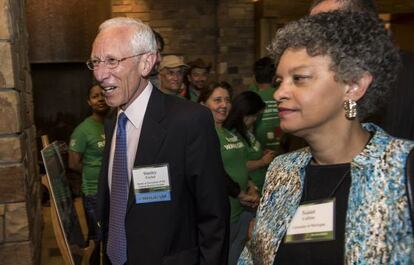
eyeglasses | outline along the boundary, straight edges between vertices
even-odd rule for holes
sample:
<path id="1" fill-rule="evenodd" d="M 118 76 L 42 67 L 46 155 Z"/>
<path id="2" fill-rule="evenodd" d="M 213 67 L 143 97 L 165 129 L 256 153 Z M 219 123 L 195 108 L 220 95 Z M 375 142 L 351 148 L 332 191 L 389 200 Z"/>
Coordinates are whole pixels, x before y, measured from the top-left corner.
<path id="1" fill-rule="evenodd" d="M 168 76 L 182 76 L 184 72 L 184 70 L 182 69 L 177 70 L 173 70 L 165 68 L 165 74 Z"/>
<path id="2" fill-rule="evenodd" d="M 103 60 L 102 60 L 98 58 L 92 58 L 87 60 L 86 63 L 87 67 L 91 70 L 95 70 L 100 67 L 100 63 L 104 63 L 104 64 L 107 68 L 112 69 L 116 68 L 120 63 L 121 62 L 127 60 L 127 59 L 143 55 L 144 54 L 148 52 L 144 52 L 139 54 L 138 54 L 127 57 L 126 57 L 119 59 L 108 57 Z"/>

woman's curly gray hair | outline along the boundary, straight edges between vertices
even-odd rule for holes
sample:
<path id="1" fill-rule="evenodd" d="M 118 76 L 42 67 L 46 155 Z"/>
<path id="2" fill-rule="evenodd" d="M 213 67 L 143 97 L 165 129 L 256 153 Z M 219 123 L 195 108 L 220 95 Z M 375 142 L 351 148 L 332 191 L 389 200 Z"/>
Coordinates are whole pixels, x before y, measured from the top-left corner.
<path id="1" fill-rule="evenodd" d="M 335 74 L 337 80 L 349 84 L 355 83 L 368 71 L 374 79 L 365 94 L 358 102 L 358 117 L 362 120 L 374 113 L 382 106 L 389 91 L 395 82 L 401 62 L 399 54 L 383 24 L 375 18 L 366 14 L 340 11 L 333 11 L 303 18 L 297 21 L 292 22 L 277 31 L 276 35 L 268 49 L 273 56 L 277 65 L 285 49 L 301 49 L 305 48 L 309 56 L 325 55 L 330 57 L 332 62 L 330 68 Z"/>

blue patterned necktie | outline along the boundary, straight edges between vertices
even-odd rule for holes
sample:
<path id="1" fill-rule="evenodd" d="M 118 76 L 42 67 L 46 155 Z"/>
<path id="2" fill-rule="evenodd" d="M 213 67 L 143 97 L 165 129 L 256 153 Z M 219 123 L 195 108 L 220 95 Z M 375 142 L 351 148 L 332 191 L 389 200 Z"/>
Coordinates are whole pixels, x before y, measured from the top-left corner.
<path id="1" fill-rule="evenodd" d="M 128 178 L 127 151 L 126 128 L 126 124 L 128 120 L 124 112 L 121 112 L 118 117 L 118 124 L 116 136 L 115 153 L 114 151 L 112 176 L 110 200 L 109 229 L 108 236 L 107 253 L 113 265 L 122 265 L 126 263 L 127 259 L 127 247 L 125 225 L 125 218 L 127 206 L 128 194 Z"/>

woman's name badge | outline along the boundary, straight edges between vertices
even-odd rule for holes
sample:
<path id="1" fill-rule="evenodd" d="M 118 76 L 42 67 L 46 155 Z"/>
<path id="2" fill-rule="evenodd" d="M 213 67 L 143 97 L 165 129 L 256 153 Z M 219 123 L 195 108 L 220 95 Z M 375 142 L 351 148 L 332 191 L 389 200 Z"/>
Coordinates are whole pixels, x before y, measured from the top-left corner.
<path id="1" fill-rule="evenodd" d="M 329 241 L 335 239 L 335 201 L 333 198 L 328 200 L 314 201 L 310 203 L 306 203 L 299 206 L 290 224 L 285 237 L 285 243 L 298 243 L 322 241 Z"/>
<path id="2" fill-rule="evenodd" d="M 133 176 L 134 190 L 135 194 L 136 204 L 150 203 L 154 202 L 169 201 L 171 200 L 171 191 L 169 179 L 169 173 L 167 164 L 160 165 L 154 165 L 143 167 L 138 168 L 134 168 L 132 172 Z"/>

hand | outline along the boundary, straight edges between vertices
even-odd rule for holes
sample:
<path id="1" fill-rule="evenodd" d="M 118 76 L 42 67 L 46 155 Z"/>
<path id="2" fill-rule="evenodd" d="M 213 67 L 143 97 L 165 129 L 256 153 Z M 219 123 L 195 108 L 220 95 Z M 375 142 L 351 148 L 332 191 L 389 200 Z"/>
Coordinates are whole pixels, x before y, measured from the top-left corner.
<path id="1" fill-rule="evenodd" d="M 267 149 L 265 150 L 264 150 L 262 158 L 260 159 L 262 162 L 264 166 L 268 166 L 273 160 L 275 157 L 275 152 Z"/>
<path id="2" fill-rule="evenodd" d="M 247 194 L 253 197 L 254 199 L 254 206 L 252 206 L 253 208 L 257 207 L 260 201 L 259 191 L 257 187 L 250 181 L 248 182 L 252 184 L 249 184 L 249 185 L 247 189 Z"/>
<path id="3" fill-rule="evenodd" d="M 238 196 L 238 198 L 241 204 L 248 207 L 254 208 L 258 205 L 259 201 L 259 200 L 258 196 L 253 195 L 245 192 L 243 191 L 241 191 Z"/>
<path id="4" fill-rule="evenodd" d="M 254 229 L 256 223 L 256 219 L 254 217 L 250 222 L 248 227 L 247 234 L 247 240 L 250 240 L 252 238 Z"/>

